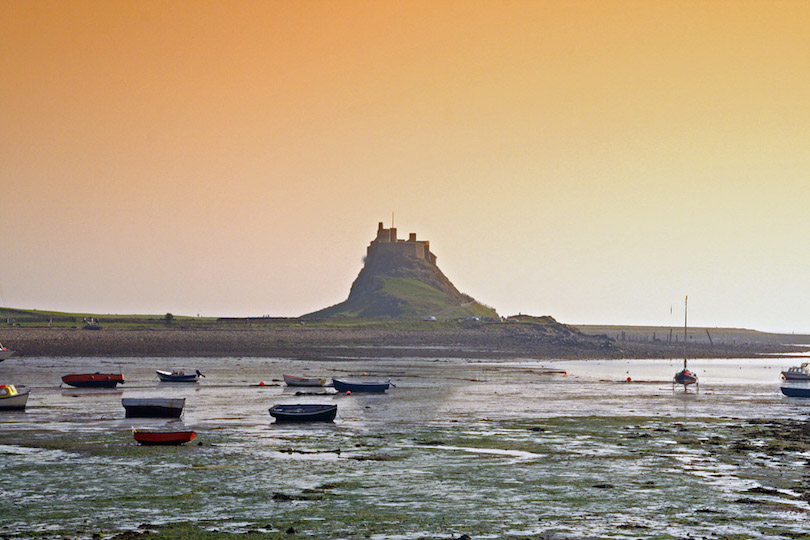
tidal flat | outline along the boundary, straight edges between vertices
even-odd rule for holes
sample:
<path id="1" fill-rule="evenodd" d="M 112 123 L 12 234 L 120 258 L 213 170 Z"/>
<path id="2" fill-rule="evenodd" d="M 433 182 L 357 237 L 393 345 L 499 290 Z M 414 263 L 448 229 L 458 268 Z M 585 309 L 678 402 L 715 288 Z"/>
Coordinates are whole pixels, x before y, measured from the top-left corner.
<path id="1" fill-rule="evenodd" d="M 623 538 L 810 538 L 806 525 L 809 516 L 810 401 L 781 396 L 779 372 L 786 359 L 689 360 L 702 379 L 699 393 L 671 389 L 670 380 L 679 360 L 569 361 L 374 358 L 329 362 L 263 358 L 26 358 L 0 364 L 3 381 L 26 385 L 32 392 L 26 412 L 0 412 L 3 435 L 0 445 L 0 538 L 221 538 L 225 537 L 422 539 L 471 537 L 516 539 Z M 280 383 L 281 373 L 357 379 L 389 379 L 398 385 L 384 394 L 334 394 L 332 389 L 290 389 Z M 338 419 L 330 424 L 274 425 L 267 411 L 271 404 L 297 402 L 338 404 Z M 186 397 L 186 410 L 181 421 L 123 418 L 122 397 Z M 180 447 L 143 447 L 134 442 L 130 427 L 187 428 L 197 431 L 197 440 Z M 59 387 L 61 374 L 121 370 L 128 382 L 114 391 Z M 168 367 L 199 368 L 207 377 L 196 384 L 159 383 L 153 370 Z"/>

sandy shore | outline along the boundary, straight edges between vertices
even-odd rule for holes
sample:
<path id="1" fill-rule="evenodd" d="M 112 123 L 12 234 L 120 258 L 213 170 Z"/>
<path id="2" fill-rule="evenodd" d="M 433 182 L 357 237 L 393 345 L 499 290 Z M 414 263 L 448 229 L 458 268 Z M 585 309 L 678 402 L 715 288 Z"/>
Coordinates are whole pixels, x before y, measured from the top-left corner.
<path id="1" fill-rule="evenodd" d="M 367 357 L 433 357 L 574 359 L 593 358 L 678 358 L 682 353 L 682 346 L 660 342 L 619 342 L 603 336 L 569 335 L 555 333 L 525 325 L 495 325 L 411 330 L 383 328 L 344 328 L 297 326 L 244 327 L 220 325 L 202 327 L 128 328 L 105 327 L 95 332 L 76 328 L 20 327 L 0 328 L 0 340 L 22 357 L 45 356 L 96 356 L 119 357 L 156 356 L 247 356 L 328 359 Z M 798 351 L 778 344 L 690 344 L 689 353 L 690 357 L 748 357 Z"/>

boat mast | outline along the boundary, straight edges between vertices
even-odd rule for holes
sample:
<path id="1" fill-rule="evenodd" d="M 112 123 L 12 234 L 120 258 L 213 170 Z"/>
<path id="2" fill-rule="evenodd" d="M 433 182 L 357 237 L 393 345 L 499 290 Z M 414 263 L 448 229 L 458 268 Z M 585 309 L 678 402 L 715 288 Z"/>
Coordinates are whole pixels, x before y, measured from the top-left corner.
<path id="1" fill-rule="evenodd" d="M 687 356 L 686 352 L 687 336 L 687 306 L 688 296 L 685 296 L 684 322 L 684 369 L 688 368 L 687 367 Z"/>

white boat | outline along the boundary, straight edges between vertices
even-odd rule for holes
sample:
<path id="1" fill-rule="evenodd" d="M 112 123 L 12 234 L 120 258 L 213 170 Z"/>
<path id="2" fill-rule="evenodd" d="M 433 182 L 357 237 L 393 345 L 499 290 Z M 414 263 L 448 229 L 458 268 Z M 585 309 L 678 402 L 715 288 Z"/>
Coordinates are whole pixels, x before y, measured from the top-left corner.
<path id="1" fill-rule="evenodd" d="M 26 390 L 22 392 L 19 392 L 14 385 L 0 385 L 0 409 L 25 409 L 30 390 Z"/>
<path id="2" fill-rule="evenodd" d="M 15 351 L 13 350 L 8 349 L 5 347 L 0 343 L 0 361 L 6 360 L 8 358 L 15 354 Z"/>
<path id="3" fill-rule="evenodd" d="M 186 373 L 181 370 L 171 370 L 171 371 L 155 370 L 160 380 L 166 382 L 197 382 L 200 377 L 205 377 L 198 369 L 193 373 Z"/>
<path id="4" fill-rule="evenodd" d="M 325 378 L 307 378 L 295 376 L 288 375 L 284 374 L 283 378 L 286 384 L 286 385 L 294 387 L 320 387 L 325 385 L 327 381 Z"/>
<path id="5" fill-rule="evenodd" d="M 156 417 L 179 418 L 183 411 L 185 398 L 122 398 L 122 404 L 126 411 L 126 418 L 139 417 Z"/>
<path id="6" fill-rule="evenodd" d="M 810 363 L 803 363 L 799 366 L 794 366 L 782 371 L 781 374 L 784 379 L 789 380 L 797 380 L 810 381 Z"/>

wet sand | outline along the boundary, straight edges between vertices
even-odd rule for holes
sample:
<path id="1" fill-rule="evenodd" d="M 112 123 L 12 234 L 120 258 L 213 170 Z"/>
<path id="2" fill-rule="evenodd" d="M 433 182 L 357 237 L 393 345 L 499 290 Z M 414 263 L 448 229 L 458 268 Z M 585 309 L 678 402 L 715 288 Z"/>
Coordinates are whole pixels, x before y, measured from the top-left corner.
<path id="1" fill-rule="evenodd" d="M 344 358 L 382 357 L 461 358 L 607 359 L 616 358 L 677 358 L 683 354 L 682 344 L 659 342 L 623 342 L 606 337 L 564 332 L 529 325 L 487 324 L 416 329 L 389 327 L 338 327 L 278 325 L 249 326 L 207 325 L 140 328 L 121 328 L 106 326 L 97 331 L 60 327 L 12 327 L 0 329 L 0 339 L 20 357 L 85 356 L 126 357 L 147 356 L 214 357 L 218 356 L 277 357 L 338 360 Z M 688 353 L 690 357 L 717 358 L 749 358 L 764 354 L 786 354 L 810 350 L 783 345 L 763 343 L 717 344 L 690 343 Z"/>
<path id="2" fill-rule="evenodd" d="M 808 442 L 807 400 L 783 397 L 778 389 L 782 359 L 694 359 L 689 366 L 701 374 L 700 393 L 672 388 L 669 379 L 678 367 L 678 360 L 559 360 L 553 366 L 568 373 L 548 373 L 549 362 L 532 360 L 390 359 L 327 361 L 268 358 L 53 358 L 3 363 L 2 372 L 32 389 L 27 411 L 1 414 L 0 481 L 7 502 L 0 516 L 0 537 L 91 540 L 121 534 L 131 538 L 149 531 L 166 538 L 280 537 L 293 528 L 297 537 L 402 540 L 459 538 L 521 540 L 600 538 L 758 538 L 778 540 L 806 538 L 808 503 L 807 474 Z M 397 385 L 384 394 L 337 394 L 325 387 L 318 395 L 303 395 L 279 382 L 281 373 L 346 377 L 392 378 Z M 301 402 L 338 404 L 338 416 L 333 423 L 276 425 L 267 412 L 271 404 Z M 183 420 L 125 418 L 122 397 L 185 397 Z M 127 384 L 114 390 L 59 388 L 59 375 L 74 370 L 83 372 L 114 367 L 126 374 Z M 178 447 L 139 446 L 132 437 L 131 428 L 192 429 L 198 433 L 194 443 Z M 165 366 L 197 366 L 207 377 L 196 384 L 160 383 L 153 370 Z"/>

